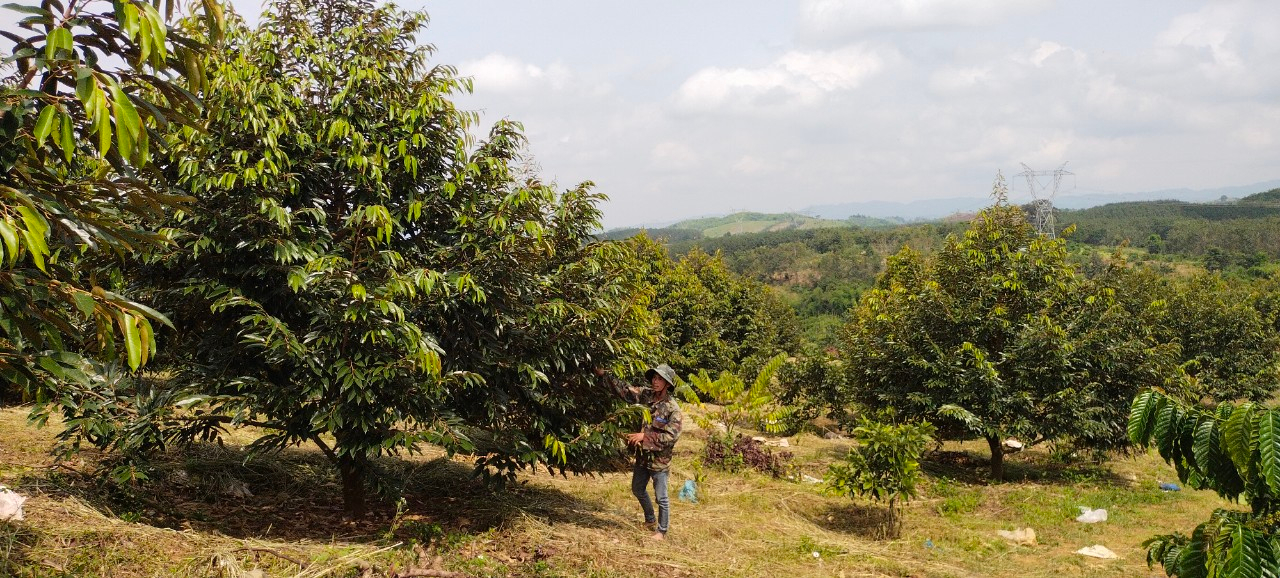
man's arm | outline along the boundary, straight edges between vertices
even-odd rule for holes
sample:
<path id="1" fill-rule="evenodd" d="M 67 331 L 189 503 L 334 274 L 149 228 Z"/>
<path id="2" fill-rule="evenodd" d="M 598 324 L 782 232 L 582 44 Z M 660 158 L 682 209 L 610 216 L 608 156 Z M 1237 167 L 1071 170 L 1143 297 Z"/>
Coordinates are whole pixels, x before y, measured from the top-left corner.
<path id="1" fill-rule="evenodd" d="M 601 368 L 595 368 L 593 371 L 603 384 L 611 388 L 618 396 L 631 403 L 636 403 L 640 404 L 645 403 L 644 395 L 645 391 L 641 388 L 632 386 L 614 376 L 610 373 Z"/>

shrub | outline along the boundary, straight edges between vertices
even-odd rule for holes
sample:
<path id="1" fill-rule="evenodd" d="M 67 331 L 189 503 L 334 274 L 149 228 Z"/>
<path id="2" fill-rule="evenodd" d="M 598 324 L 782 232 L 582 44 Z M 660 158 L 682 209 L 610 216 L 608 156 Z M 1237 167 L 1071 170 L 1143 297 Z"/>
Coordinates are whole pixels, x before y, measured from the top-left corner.
<path id="1" fill-rule="evenodd" d="M 916 484 L 920 478 L 919 459 L 932 439 L 935 430 L 933 425 L 927 422 L 894 424 L 878 422 L 863 418 L 853 432 L 853 437 L 860 444 L 850 451 L 845 462 L 831 465 L 827 477 L 828 491 L 840 495 L 868 497 L 878 502 L 887 502 L 887 516 L 882 527 L 882 535 L 889 538 L 898 537 L 901 528 L 899 500 L 908 500 L 916 496 Z"/>
<path id="2" fill-rule="evenodd" d="M 762 443 L 751 438 L 739 434 L 734 437 L 723 435 L 712 435 L 707 442 L 702 459 L 703 463 L 727 471 L 734 472 L 746 467 L 777 477 L 788 477 L 791 472 L 791 462 L 793 455 L 789 452 L 782 451 L 775 454 Z"/>
<path id="3" fill-rule="evenodd" d="M 719 408 L 705 415 L 695 418 L 700 427 L 711 430 L 717 421 L 725 427 L 727 439 L 732 440 L 736 428 L 743 426 L 755 427 L 773 433 L 781 433 L 795 409 L 778 403 L 769 389 L 774 376 L 782 367 L 786 359 L 785 355 L 780 354 L 771 359 L 763 366 L 750 386 L 735 374 L 723 371 L 718 379 L 712 380 L 706 372 L 702 371 L 690 378 L 692 387 L 713 402 L 720 404 Z"/>

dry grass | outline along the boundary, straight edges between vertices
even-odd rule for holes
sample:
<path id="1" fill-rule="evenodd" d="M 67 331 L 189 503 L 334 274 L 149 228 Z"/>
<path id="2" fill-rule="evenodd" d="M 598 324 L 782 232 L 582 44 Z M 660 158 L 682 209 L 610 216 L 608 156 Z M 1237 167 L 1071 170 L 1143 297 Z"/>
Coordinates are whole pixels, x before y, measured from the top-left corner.
<path id="1" fill-rule="evenodd" d="M 0 576 L 255 576 L 382 576 L 415 560 L 410 544 L 433 541 L 445 557 L 445 567 L 474 576 L 1022 576 L 1162 576 L 1160 569 L 1147 570 L 1140 542 L 1157 531 L 1187 530 L 1225 503 L 1204 492 L 1161 493 L 1155 481 L 1173 479 L 1173 471 L 1153 456 L 1119 457 L 1102 464 L 1061 464 L 1036 449 L 1008 458 L 1011 483 L 986 484 L 983 474 L 983 444 L 949 444 L 943 458 L 926 465 L 930 473 L 921 498 L 907 506 L 903 538 L 887 542 L 872 538 L 881 513 L 874 505 L 823 495 L 818 486 L 773 479 L 753 473 L 706 471 L 698 505 L 675 501 L 674 494 L 685 479 L 693 478 L 704 436 L 693 427 L 679 445 L 672 478 L 672 528 L 667 543 L 652 542 L 642 530 L 626 472 L 568 479 L 538 474 L 506 492 L 495 493 L 469 480 L 469 461 L 431 456 L 383 463 L 406 498 L 398 514 L 395 504 L 383 504 L 370 519 L 357 525 L 341 522 L 333 474 L 315 452 L 299 450 L 247 463 L 239 448 L 209 446 L 166 457 L 148 481 L 129 491 L 111 487 L 84 473 L 93 468 L 93 455 L 69 468 L 46 466 L 53 431 L 26 428 L 23 409 L 0 409 L 0 482 L 29 496 L 26 522 L 0 526 Z M 791 439 L 796 464 L 805 473 L 817 477 L 848 448 L 848 442 L 804 435 Z M 1039 546 L 1013 546 L 995 535 L 997 530 L 1025 526 L 1036 529 Z M 1073 521 L 1079 505 L 1109 509 L 1110 521 L 1090 526 Z M 1076 548 L 1102 543 L 1123 557 L 1104 562 L 1074 554 Z M 236 495 L 242 485 L 251 495 Z"/>

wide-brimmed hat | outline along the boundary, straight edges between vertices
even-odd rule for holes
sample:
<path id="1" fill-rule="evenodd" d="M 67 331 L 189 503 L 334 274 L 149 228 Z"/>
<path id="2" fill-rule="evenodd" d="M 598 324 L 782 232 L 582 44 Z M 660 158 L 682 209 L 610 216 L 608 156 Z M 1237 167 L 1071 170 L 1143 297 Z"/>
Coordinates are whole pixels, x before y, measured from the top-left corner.
<path id="1" fill-rule="evenodd" d="M 646 381 L 650 381 L 655 374 L 660 376 L 669 384 L 673 387 L 676 385 L 676 374 L 672 368 L 666 364 L 661 364 L 656 367 L 648 369 L 645 374 Z"/>

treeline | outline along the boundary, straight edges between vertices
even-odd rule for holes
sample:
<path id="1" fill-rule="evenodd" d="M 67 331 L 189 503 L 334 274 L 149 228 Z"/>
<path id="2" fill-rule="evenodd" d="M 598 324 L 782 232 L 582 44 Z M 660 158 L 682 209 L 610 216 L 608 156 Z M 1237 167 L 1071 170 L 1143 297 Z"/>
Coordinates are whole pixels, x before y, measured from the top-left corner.
<path id="1" fill-rule="evenodd" d="M 1280 189 L 1251 195 L 1232 203 L 1190 203 L 1175 201 L 1120 203 L 1076 211 L 1060 211 L 1057 218 L 1062 225 L 1074 224 L 1077 229 L 1071 240 L 1092 245 L 1113 246 L 1126 242 L 1133 246 L 1145 248 L 1154 253 L 1170 253 L 1192 257 L 1202 257 L 1215 249 L 1225 254 L 1248 255 L 1260 253 L 1273 260 L 1280 259 Z"/>
<path id="2" fill-rule="evenodd" d="M 1127 445 L 1126 425 L 1130 401 L 1143 389 L 1158 388 L 1182 398 L 1210 403 L 1271 400 L 1280 385 L 1280 279 L 1252 280 L 1209 273 L 1173 277 L 1127 263 L 1118 251 L 1098 271 L 1088 272 L 1073 260 L 1065 240 L 1038 236 L 1020 208 L 1003 204 L 1001 194 L 996 205 L 984 211 L 960 234 L 948 236 L 940 248 L 927 254 L 906 246 L 889 259 L 885 270 L 844 317 L 836 348 L 804 351 L 783 373 L 780 396 L 808 416 L 826 414 L 849 427 L 876 411 L 895 420 L 931 422 L 943 439 L 983 438 L 991 445 L 992 478 L 1001 478 L 1002 441 L 1013 436 L 1031 444 L 1049 442 L 1061 448 L 1107 449 Z"/>

